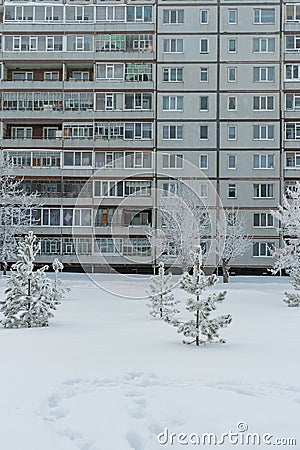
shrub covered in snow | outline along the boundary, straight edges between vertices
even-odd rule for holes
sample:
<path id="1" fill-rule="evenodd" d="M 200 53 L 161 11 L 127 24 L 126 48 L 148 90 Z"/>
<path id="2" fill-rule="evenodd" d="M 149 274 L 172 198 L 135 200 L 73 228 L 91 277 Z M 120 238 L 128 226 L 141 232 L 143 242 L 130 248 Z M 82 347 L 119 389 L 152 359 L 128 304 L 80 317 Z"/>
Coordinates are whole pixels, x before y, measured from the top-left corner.
<path id="1" fill-rule="evenodd" d="M 231 315 L 229 314 L 213 318 L 210 317 L 212 312 L 216 310 L 218 303 L 220 303 L 225 299 L 226 291 L 218 293 L 212 293 L 205 298 L 202 292 L 207 288 L 215 285 L 218 280 L 216 275 L 205 276 L 202 267 L 202 251 L 199 245 L 193 253 L 193 267 L 191 275 L 187 272 L 182 275 L 180 282 L 180 287 L 193 296 L 187 299 L 186 309 L 193 314 L 193 319 L 187 321 L 173 320 L 173 325 L 177 327 L 177 331 L 187 337 L 192 338 L 192 341 L 182 341 L 188 344 L 194 343 L 197 345 L 215 342 L 224 343 L 226 340 L 219 338 L 219 329 L 227 326 L 231 323 L 232 319 Z"/>
<path id="2" fill-rule="evenodd" d="M 11 328 L 28 327 L 39 327 L 48 326 L 49 319 L 54 317 L 53 312 L 57 307 L 63 295 L 64 291 L 61 285 L 54 282 L 48 277 L 45 272 L 49 266 L 44 266 L 34 272 L 34 264 L 35 258 L 40 249 L 40 243 L 38 243 L 35 235 L 30 231 L 19 243 L 18 252 L 19 259 L 12 267 L 11 275 L 7 283 L 7 287 L 5 292 L 6 298 L 0 302 L 1 310 L 4 317 L 1 321 L 4 327 Z"/>
<path id="3" fill-rule="evenodd" d="M 173 287 L 172 280 L 172 273 L 165 274 L 165 270 L 164 263 L 160 261 L 159 266 L 158 275 L 151 277 L 150 289 L 148 293 L 149 295 L 150 303 L 147 305 L 150 309 L 150 314 L 154 317 L 159 317 L 163 319 L 167 322 L 171 320 L 178 311 L 175 306 L 178 302 L 174 297 L 171 291 Z"/>

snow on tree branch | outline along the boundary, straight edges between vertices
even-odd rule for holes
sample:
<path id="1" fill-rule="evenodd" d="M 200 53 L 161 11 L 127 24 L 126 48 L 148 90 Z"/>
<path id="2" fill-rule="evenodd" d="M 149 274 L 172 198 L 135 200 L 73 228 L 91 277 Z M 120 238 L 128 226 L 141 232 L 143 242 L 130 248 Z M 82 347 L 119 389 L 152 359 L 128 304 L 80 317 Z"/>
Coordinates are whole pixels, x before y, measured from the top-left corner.
<path id="1" fill-rule="evenodd" d="M 294 293 L 285 293 L 286 297 L 284 301 L 288 306 L 292 307 L 300 305 L 300 276 L 300 183 L 296 182 L 295 186 L 287 189 L 281 205 L 279 205 L 277 211 L 272 211 L 273 216 L 279 220 L 280 226 L 279 230 L 283 235 L 283 247 L 278 249 L 274 253 L 274 257 L 277 258 L 272 271 L 274 274 L 283 269 L 290 277 L 292 285 L 295 291 Z"/>
<path id="2" fill-rule="evenodd" d="M 216 275 L 205 276 L 202 267 L 202 251 L 199 245 L 193 253 L 193 269 L 191 275 L 187 272 L 182 275 L 180 282 L 181 288 L 193 296 L 187 299 L 186 311 L 193 313 L 193 319 L 186 321 L 181 321 L 175 318 L 173 319 L 172 324 L 177 327 L 178 333 L 182 333 L 185 337 L 189 337 L 193 341 L 182 341 L 187 344 L 195 343 L 197 345 L 215 342 L 224 343 L 226 340 L 219 338 L 219 329 L 228 326 L 232 320 L 231 314 L 224 315 L 214 318 L 210 318 L 211 313 L 215 311 L 218 303 L 221 303 L 225 298 L 226 292 L 212 293 L 205 298 L 203 293 L 206 289 L 215 285 L 218 280 Z"/>

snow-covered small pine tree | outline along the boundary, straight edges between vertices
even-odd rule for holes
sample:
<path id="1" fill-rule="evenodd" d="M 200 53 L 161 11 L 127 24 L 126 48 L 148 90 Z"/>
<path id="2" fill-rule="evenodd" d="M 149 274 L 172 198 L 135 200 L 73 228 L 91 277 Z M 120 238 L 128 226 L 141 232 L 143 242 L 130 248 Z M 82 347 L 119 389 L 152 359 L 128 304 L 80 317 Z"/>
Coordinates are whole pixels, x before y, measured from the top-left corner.
<path id="1" fill-rule="evenodd" d="M 294 186 L 287 189 L 286 193 L 283 197 L 282 204 L 278 206 L 278 211 L 272 211 L 273 216 L 279 220 L 281 228 L 279 230 L 283 235 L 283 246 L 274 252 L 273 256 L 277 257 L 273 270 L 274 274 L 283 269 L 290 277 L 292 285 L 295 291 L 291 293 L 285 292 L 286 297 L 284 301 L 288 306 L 293 307 L 300 306 L 300 183 L 296 182 Z"/>
<path id="2" fill-rule="evenodd" d="M 203 291 L 207 288 L 215 285 L 218 280 L 215 274 L 208 276 L 205 275 L 202 269 L 202 251 L 200 246 L 197 246 L 195 252 L 193 252 L 193 267 L 191 275 L 187 272 L 182 275 L 180 282 L 180 287 L 193 296 L 187 299 L 187 311 L 194 313 L 194 319 L 184 322 L 174 319 L 172 324 L 177 327 L 177 331 L 185 336 L 194 339 L 191 341 L 182 341 L 187 344 L 195 343 L 197 345 L 215 342 L 224 343 L 225 340 L 219 338 L 219 329 L 225 327 L 231 323 L 232 319 L 230 314 L 224 315 L 214 318 L 210 318 L 211 313 L 216 310 L 217 304 L 222 302 L 225 299 L 226 291 L 218 293 L 213 293 L 204 298 Z"/>
<path id="3" fill-rule="evenodd" d="M 48 326 L 49 319 L 54 317 L 52 310 L 55 310 L 59 302 L 54 282 L 48 278 L 45 272 L 49 266 L 44 266 L 34 272 L 34 261 L 37 254 L 40 250 L 40 246 L 35 235 L 30 231 L 23 240 L 19 242 L 18 251 L 18 255 L 19 259 L 12 267 L 11 275 L 7 283 L 6 296 L 5 300 L 0 302 L 1 307 L 1 311 L 4 317 L 1 321 L 4 327 L 8 328 L 31 327 L 37 327 Z"/>
<path id="4" fill-rule="evenodd" d="M 64 266 L 61 261 L 60 261 L 56 258 L 55 258 L 52 263 L 52 267 L 55 273 L 54 289 L 55 299 L 59 301 L 60 300 L 64 297 L 64 295 L 69 288 L 65 289 L 62 282 L 58 277 L 59 272 L 62 272 Z"/>
<path id="5" fill-rule="evenodd" d="M 174 296 L 171 292 L 173 288 L 172 281 L 172 273 L 165 274 L 165 270 L 164 263 L 160 261 L 159 265 L 158 276 L 152 276 L 151 279 L 150 288 L 148 293 L 149 295 L 150 303 L 147 305 L 150 309 L 150 314 L 154 317 L 159 317 L 168 322 L 172 320 L 175 314 L 179 312 L 175 307 L 179 300 L 175 300 Z"/>

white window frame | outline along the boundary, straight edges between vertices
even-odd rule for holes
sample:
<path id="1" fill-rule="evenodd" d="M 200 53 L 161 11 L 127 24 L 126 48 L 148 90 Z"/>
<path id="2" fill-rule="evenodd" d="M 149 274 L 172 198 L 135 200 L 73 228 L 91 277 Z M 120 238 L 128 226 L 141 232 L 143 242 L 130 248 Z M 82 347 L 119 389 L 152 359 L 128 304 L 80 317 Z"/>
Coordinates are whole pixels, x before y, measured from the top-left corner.
<path id="1" fill-rule="evenodd" d="M 200 67 L 200 80 L 201 84 L 203 82 L 208 82 L 209 80 L 209 68 L 207 67 Z M 206 79 L 201 79 L 203 73 L 206 73 Z"/>
<path id="2" fill-rule="evenodd" d="M 227 69 L 227 80 L 229 83 L 236 82 L 237 80 L 237 67 L 233 66 L 229 66 Z M 234 76 L 231 80 L 231 73 L 234 73 Z"/>
<path id="3" fill-rule="evenodd" d="M 253 81 L 254 83 L 258 82 L 269 83 L 274 83 L 275 81 L 275 66 L 256 66 L 254 67 L 253 68 Z M 255 74 L 257 71 L 258 75 L 257 80 L 255 78 Z M 273 73 L 274 76 L 273 80 L 271 75 Z"/>
<path id="4" fill-rule="evenodd" d="M 228 38 L 228 49 L 227 47 L 228 53 L 237 53 L 237 38 Z M 234 48 L 233 51 L 230 47 L 231 42 L 234 42 Z"/>
<path id="5" fill-rule="evenodd" d="M 252 167 L 254 169 L 272 170 L 275 169 L 275 155 L 273 154 L 264 154 L 258 153 L 260 154 L 253 154 Z M 256 160 L 257 161 L 259 162 L 257 164 Z"/>
<path id="6" fill-rule="evenodd" d="M 253 186 L 253 199 L 273 199 L 275 196 L 275 184 L 273 183 L 254 183 Z M 257 188 L 258 192 L 258 194 L 256 197 L 255 192 Z M 263 191 L 264 189 L 266 195 L 262 195 Z"/>
<path id="7" fill-rule="evenodd" d="M 230 199 L 236 199 L 237 197 L 237 185 L 234 183 L 229 183 L 227 187 L 227 198 Z M 235 195 L 230 195 L 230 193 L 231 189 L 234 194 Z"/>
<path id="8" fill-rule="evenodd" d="M 227 157 L 227 166 L 228 170 L 236 170 L 237 168 L 237 155 L 233 154 L 228 154 Z M 231 162 L 231 158 L 233 158 L 234 164 L 235 165 L 231 165 L 230 160 Z"/>
<path id="9" fill-rule="evenodd" d="M 227 101 L 227 110 L 230 111 L 236 111 L 237 109 L 237 97 L 235 96 L 230 96 L 232 95 L 228 96 Z M 233 98 L 234 106 L 234 108 L 230 108 L 230 103 Z"/>
<path id="10" fill-rule="evenodd" d="M 163 9 L 163 24 L 166 25 L 174 25 L 183 24 L 184 22 L 184 9 Z"/>
<path id="11" fill-rule="evenodd" d="M 202 124 L 204 125 L 200 125 L 199 132 L 200 140 L 208 140 L 209 138 L 209 126 L 207 125 Z M 205 137 L 201 137 L 202 132 L 201 134 L 202 129 L 203 129 L 206 128 L 207 132 L 207 136 Z"/>
<path id="12" fill-rule="evenodd" d="M 183 82 L 183 68 L 181 67 L 165 67 L 163 69 L 163 82 Z M 178 79 L 179 69 L 181 72 L 181 79 Z M 165 74 L 166 74 L 168 78 L 166 81 L 164 78 L 165 78 Z M 172 78 L 175 73 L 175 79 L 172 79 Z"/>
<path id="13" fill-rule="evenodd" d="M 208 154 L 200 154 L 199 159 L 199 168 L 203 170 L 207 170 L 208 168 Z M 203 158 L 206 164 L 203 165 L 202 162 L 202 158 Z"/>
<path id="14" fill-rule="evenodd" d="M 163 125 L 163 134 L 162 139 L 165 140 L 183 140 L 183 125 Z M 171 131 L 172 129 L 172 134 L 176 137 L 170 137 L 171 135 Z M 164 137 L 167 133 L 168 137 Z M 180 134 L 178 131 L 181 129 Z M 173 133 L 174 130 L 174 135 Z"/>
<path id="15" fill-rule="evenodd" d="M 207 38 L 200 38 L 199 51 L 202 54 L 208 54 L 209 52 L 209 39 Z M 202 49 L 202 43 L 206 43 L 205 45 L 205 49 Z"/>
<path id="16" fill-rule="evenodd" d="M 235 125 L 231 125 L 231 124 L 227 126 L 227 140 L 237 140 L 237 126 Z M 233 135 L 230 134 L 233 132 Z M 232 136 L 234 137 L 231 137 Z"/>
<path id="17" fill-rule="evenodd" d="M 228 23 L 229 25 L 233 25 L 237 24 L 238 11 L 237 8 L 230 8 L 232 9 L 228 9 Z M 232 14 L 232 18 L 231 16 Z"/>
<path id="18" fill-rule="evenodd" d="M 285 67 L 285 80 L 288 81 L 300 81 L 300 64 L 286 64 Z M 289 79 L 287 75 L 288 69 L 289 68 L 290 68 L 291 76 Z"/>
<path id="19" fill-rule="evenodd" d="M 163 169 L 183 169 L 184 165 L 184 155 L 181 153 L 176 154 L 172 153 L 163 153 L 163 160 L 162 165 Z"/>
<path id="20" fill-rule="evenodd" d="M 271 213 L 267 212 L 256 212 L 254 213 L 253 214 L 253 228 L 274 228 L 274 217 Z M 255 225 L 256 220 L 258 223 L 258 225 Z"/>
<path id="21" fill-rule="evenodd" d="M 209 22 L 209 10 L 207 9 L 201 9 L 200 12 L 200 24 L 208 24 Z"/>
<path id="22" fill-rule="evenodd" d="M 202 96 L 201 94 L 200 99 L 200 106 L 199 110 L 202 111 L 209 111 L 209 96 L 207 95 Z M 203 99 L 206 98 L 206 108 L 202 108 L 201 105 L 202 107 L 201 103 L 202 99 Z"/>
<path id="23" fill-rule="evenodd" d="M 275 8 L 255 8 L 253 11 L 253 24 L 257 25 L 258 24 L 264 24 L 262 25 L 271 24 L 275 24 Z M 267 22 L 263 20 L 263 16 L 262 12 L 265 11 L 274 11 L 274 19 L 273 21 L 269 21 Z M 259 19 L 257 20 L 256 21 L 256 16 Z"/>
<path id="24" fill-rule="evenodd" d="M 275 39 L 273 36 L 272 38 L 268 37 L 254 37 L 253 39 L 253 43 L 252 52 L 255 53 L 275 53 Z M 270 50 L 271 45 L 270 43 L 271 41 L 274 42 L 274 46 L 272 51 L 272 49 Z M 255 50 L 255 44 L 257 40 L 258 42 L 258 50 Z"/>
<path id="25" fill-rule="evenodd" d="M 170 96 L 164 96 L 162 97 L 163 101 L 163 111 L 183 111 L 183 101 L 184 97 L 182 96 L 172 95 Z M 166 105 L 167 107 L 164 106 Z M 166 104 L 167 102 L 167 106 Z"/>
<path id="26" fill-rule="evenodd" d="M 164 38 L 163 41 L 163 53 L 172 53 L 170 54 L 179 53 L 184 53 L 184 39 L 182 38 Z"/>
<path id="27" fill-rule="evenodd" d="M 253 125 L 253 140 L 274 140 L 275 138 L 275 126 L 273 125 Z M 255 131 L 258 130 L 258 137 L 255 137 Z M 273 137 L 272 135 L 273 133 Z"/>
<path id="28" fill-rule="evenodd" d="M 252 105 L 253 111 L 274 111 L 275 107 L 275 97 L 272 95 L 268 96 L 264 95 L 256 95 L 254 96 L 253 97 L 253 103 Z M 272 99 L 273 104 L 273 108 L 269 108 L 269 99 Z M 255 103 L 257 100 L 254 99 L 258 99 L 258 103 L 259 108 L 255 108 Z"/>
<path id="29" fill-rule="evenodd" d="M 272 253 L 274 249 L 275 251 L 275 244 L 272 242 L 253 242 L 252 255 L 252 257 L 265 257 L 272 258 Z M 255 252 L 255 248 L 258 248 L 258 254 L 254 254 Z"/>

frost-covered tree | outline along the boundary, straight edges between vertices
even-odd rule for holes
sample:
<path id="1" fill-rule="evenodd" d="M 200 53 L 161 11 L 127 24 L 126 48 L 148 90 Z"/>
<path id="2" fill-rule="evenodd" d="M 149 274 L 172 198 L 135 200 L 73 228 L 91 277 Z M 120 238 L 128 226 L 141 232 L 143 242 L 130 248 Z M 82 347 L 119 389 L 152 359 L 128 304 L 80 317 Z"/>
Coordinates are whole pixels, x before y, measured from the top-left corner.
<path id="1" fill-rule="evenodd" d="M 9 159 L 0 152 L 0 260 L 2 264 L 4 274 L 6 274 L 7 267 L 9 262 L 14 260 L 17 254 L 18 242 L 18 237 L 25 233 L 29 225 L 33 222 L 32 215 L 32 210 L 38 206 L 40 206 L 37 193 L 27 194 L 22 188 L 22 179 L 16 178 L 13 165 Z"/>
<path id="2" fill-rule="evenodd" d="M 166 274 L 165 271 L 164 262 L 159 262 L 158 276 L 152 276 L 148 294 L 149 295 L 150 303 L 147 305 L 150 309 L 150 314 L 154 317 L 159 317 L 168 322 L 170 322 L 174 316 L 178 311 L 175 306 L 179 302 L 174 297 L 172 290 L 173 289 L 172 274 Z"/>
<path id="3" fill-rule="evenodd" d="M 277 211 L 272 211 L 272 214 L 280 221 L 280 227 L 279 231 L 283 234 L 284 239 L 282 248 L 277 249 L 274 253 L 274 255 L 277 259 L 275 263 L 273 273 L 283 270 L 290 276 L 291 282 L 295 292 L 290 293 L 286 292 L 284 301 L 287 305 L 292 307 L 300 305 L 300 222 L 300 184 L 298 181 L 293 188 L 288 188 L 285 195 L 283 196 L 283 200 Z"/>
<path id="4" fill-rule="evenodd" d="M 244 216 L 240 214 L 238 210 L 233 208 L 220 218 L 217 223 L 217 236 L 216 243 L 218 256 L 222 264 L 223 282 L 228 284 L 230 266 L 232 261 L 239 256 L 242 256 L 251 246 L 251 238 L 246 233 L 246 220 Z"/>
<path id="5" fill-rule="evenodd" d="M 64 266 L 61 261 L 58 260 L 58 258 L 55 258 L 52 263 L 52 267 L 55 273 L 55 278 L 54 285 L 53 290 L 54 288 L 55 300 L 60 301 L 63 297 L 66 292 L 66 290 L 70 290 L 68 289 L 64 289 L 62 281 L 59 279 L 58 274 L 63 271 Z"/>
<path id="6" fill-rule="evenodd" d="M 184 274 L 192 265 L 191 252 L 195 247 L 201 243 L 202 239 L 206 240 L 210 230 L 210 220 L 206 206 L 204 205 L 200 192 L 199 194 L 200 185 L 196 182 L 189 185 L 179 180 L 174 184 L 176 188 L 175 192 L 160 193 L 159 199 L 158 214 L 159 220 L 162 226 L 163 238 L 160 234 L 160 240 L 158 241 L 157 236 L 158 230 L 153 230 L 153 240 L 150 233 L 149 239 L 152 247 L 157 246 L 155 250 L 156 256 L 160 255 L 160 259 L 166 262 L 174 264 L 178 263 L 181 267 Z"/>
<path id="7" fill-rule="evenodd" d="M 173 320 L 173 325 L 177 326 L 177 331 L 185 336 L 194 339 L 191 341 L 184 340 L 183 342 L 189 344 L 195 343 L 197 345 L 215 342 L 224 343 L 226 340 L 219 338 L 219 329 L 225 327 L 231 323 L 232 318 L 229 314 L 211 318 L 211 313 L 215 311 L 218 303 L 220 303 L 225 299 L 226 291 L 218 293 L 212 293 L 206 297 L 203 295 L 206 288 L 213 286 L 217 283 L 218 279 L 215 274 L 208 276 L 205 275 L 202 269 L 202 251 L 199 245 L 193 253 L 193 267 L 191 275 L 187 272 L 182 275 L 180 282 L 181 288 L 193 296 L 188 299 L 186 309 L 194 315 L 193 319 L 186 321 Z"/>
<path id="8" fill-rule="evenodd" d="M 49 266 L 44 266 L 34 272 L 34 264 L 35 258 L 40 249 L 40 244 L 35 236 L 31 231 L 19 242 L 18 253 L 19 260 L 13 265 L 10 277 L 7 283 L 7 287 L 5 292 L 6 298 L 0 302 L 1 307 L 1 311 L 4 317 L 1 322 L 3 326 L 7 328 L 32 327 L 39 327 L 48 326 L 49 319 L 54 317 L 53 312 L 59 303 L 58 293 L 53 281 L 47 277 L 45 272 Z"/>

